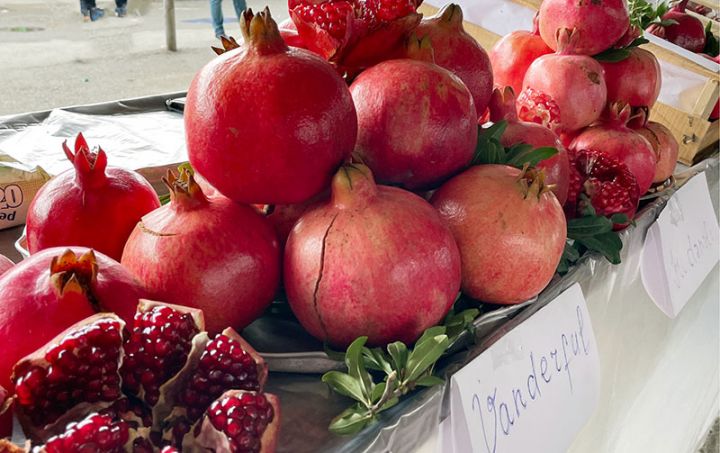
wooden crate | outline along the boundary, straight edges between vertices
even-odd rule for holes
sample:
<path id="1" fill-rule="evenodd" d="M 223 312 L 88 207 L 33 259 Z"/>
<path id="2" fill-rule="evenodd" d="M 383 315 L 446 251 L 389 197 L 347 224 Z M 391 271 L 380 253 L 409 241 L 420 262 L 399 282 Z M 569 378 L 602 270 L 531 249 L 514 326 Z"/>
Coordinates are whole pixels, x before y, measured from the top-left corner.
<path id="1" fill-rule="evenodd" d="M 651 111 L 650 119 L 661 123 L 670 129 L 680 145 L 678 160 L 683 163 L 689 165 L 706 154 L 715 150 L 720 139 L 720 121 L 716 120 L 712 122 L 708 120 L 709 114 L 717 101 L 720 90 L 720 78 L 718 74 L 703 67 L 668 49 L 650 43 L 642 46 L 655 54 L 657 58 L 701 75 L 706 79 L 706 83 L 695 101 L 692 111 L 686 112 L 672 106 L 657 102 Z M 491 49 L 500 38 L 500 36 L 475 24 L 465 21 L 465 30 L 470 34 L 487 50 Z M 538 9 L 542 0 L 513 0 L 514 2 L 532 9 Z M 419 10 L 427 17 L 434 15 L 438 9 L 434 7 L 423 3 Z M 702 20 L 707 21 L 703 16 L 697 16 Z"/>

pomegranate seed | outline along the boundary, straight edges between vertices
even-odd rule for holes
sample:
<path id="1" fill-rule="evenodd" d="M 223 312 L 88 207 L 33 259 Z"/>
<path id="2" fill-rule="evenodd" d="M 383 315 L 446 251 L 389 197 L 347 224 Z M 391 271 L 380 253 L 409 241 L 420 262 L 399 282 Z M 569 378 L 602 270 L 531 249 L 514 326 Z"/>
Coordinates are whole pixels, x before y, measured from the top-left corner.
<path id="1" fill-rule="evenodd" d="M 64 433 L 50 438 L 45 445 L 45 452 L 51 453 L 88 452 L 92 451 L 112 453 L 119 453 L 124 452 L 124 444 L 129 440 L 129 427 L 125 421 L 113 421 L 112 416 L 95 413 L 78 423 L 72 423 L 68 425 Z"/>
<path id="2" fill-rule="evenodd" d="M 519 106 L 518 115 L 519 119 L 524 121 L 537 123 L 552 129 L 556 127 L 560 122 L 560 112 L 559 107 L 555 101 L 547 95 L 531 88 L 527 88 L 520 95 L 517 100 L 517 105 Z"/>
<path id="3" fill-rule="evenodd" d="M 246 393 L 239 396 L 229 396 L 213 403 L 208 412 L 208 416 L 213 427 L 228 436 L 229 442 L 234 452 L 256 452 L 260 450 L 262 435 L 274 418 L 274 411 L 263 394 Z"/>

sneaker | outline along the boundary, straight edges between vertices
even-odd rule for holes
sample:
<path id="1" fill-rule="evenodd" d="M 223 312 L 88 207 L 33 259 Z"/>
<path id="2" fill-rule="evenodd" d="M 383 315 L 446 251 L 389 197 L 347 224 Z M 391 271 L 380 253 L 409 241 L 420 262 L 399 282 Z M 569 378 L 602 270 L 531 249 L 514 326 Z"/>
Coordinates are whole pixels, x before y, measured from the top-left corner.
<path id="1" fill-rule="evenodd" d="M 120 18 L 125 17 L 127 13 L 127 7 L 117 7 L 115 10 L 116 16 Z"/>
<path id="2" fill-rule="evenodd" d="M 91 21 L 95 21 L 103 17 L 105 13 L 103 9 L 99 8 L 92 8 L 90 12 L 90 17 Z"/>

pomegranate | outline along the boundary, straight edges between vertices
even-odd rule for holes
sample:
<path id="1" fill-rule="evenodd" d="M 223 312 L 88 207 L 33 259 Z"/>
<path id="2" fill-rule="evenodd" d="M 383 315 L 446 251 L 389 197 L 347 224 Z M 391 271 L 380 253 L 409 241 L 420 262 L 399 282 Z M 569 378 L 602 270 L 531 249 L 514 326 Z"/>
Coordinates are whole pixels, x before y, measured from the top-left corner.
<path id="1" fill-rule="evenodd" d="M 289 48 L 283 41 L 268 9 L 255 15 L 248 9 L 241 20 L 244 43 L 238 48 L 225 52 L 207 64 L 195 77 L 188 91 L 185 112 L 186 135 L 189 158 L 193 167 L 224 195 L 238 202 L 275 204 L 303 202 L 328 186 L 331 176 L 352 151 L 357 136 L 357 118 L 347 86 L 332 66 L 319 57 L 301 49 Z"/>
<path id="2" fill-rule="evenodd" d="M 238 204 L 224 197 L 206 198 L 188 170 L 182 169 L 179 179 L 171 172 L 164 180 L 171 193 L 171 202 L 144 217 L 129 238 L 122 259 L 123 265 L 144 283 L 151 297 L 204 310 L 208 332 L 217 334 L 227 325 L 243 328 L 259 316 L 270 303 L 279 283 L 280 264 L 279 247 L 276 235 L 268 221 L 251 207 Z M 196 283 L 198 278 L 205 280 L 200 284 Z"/>
<path id="3" fill-rule="evenodd" d="M 705 29 L 702 22 L 697 18 L 688 14 L 686 11 L 688 0 L 682 0 L 661 17 L 661 21 L 674 21 L 675 23 L 663 26 L 664 25 L 654 24 L 648 28 L 648 31 L 692 52 L 699 53 L 704 51 L 706 40 Z"/>
<path id="4" fill-rule="evenodd" d="M 370 167 L 379 181 L 398 184 L 411 189 L 432 188 L 467 166 L 473 156 L 477 140 L 477 116 L 472 96 L 461 80 L 449 71 L 432 63 L 432 51 L 428 38 L 418 41 L 413 39 L 408 50 L 417 59 L 400 59 L 383 62 L 363 72 L 349 87 L 357 110 L 359 131 L 355 152 L 360 159 Z"/>
<path id="5" fill-rule="evenodd" d="M 14 262 L 12 261 L 8 258 L 2 255 L 0 255 L 0 276 L 11 269 L 14 265 Z"/>
<path id="6" fill-rule="evenodd" d="M 541 56 L 530 65 L 524 78 L 523 89 L 517 100 L 518 117 L 522 120 L 539 123 L 558 132 L 573 131 L 589 125 L 600 117 L 607 99 L 607 89 L 603 74 L 603 69 L 599 62 L 590 57 L 574 54 L 578 33 L 562 28 L 558 32 L 558 53 Z"/>
<path id="7" fill-rule="evenodd" d="M 67 157 L 73 164 L 75 168 L 59 174 L 40 189 L 29 206 L 26 222 L 27 245 L 31 254 L 50 247 L 63 246 L 86 246 L 119 261 L 125 242 L 133 228 L 143 215 L 160 206 L 159 198 L 149 183 L 136 172 L 114 167 L 107 167 L 107 156 L 101 148 L 91 152 L 82 134 L 77 135 L 74 154 L 64 141 L 63 148 Z"/>
<path id="8" fill-rule="evenodd" d="M 19 361 L 13 369 L 13 379 L 16 396 L 14 403 L 14 410 L 27 436 L 34 441 L 44 441 L 52 435 L 62 431 L 67 422 L 86 416 L 90 412 L 106 407 L 121 396 L 119 369 L 122 351 L 124 322 L 115 315 L 102 313 L 95 315 L 71 326 L 40 349 Z"/>
<path id="9" fill-rule="evenodd" d="M 457 242 L 462 259 L 462 290 L 469 297 L 496 304 L 516 304 L 536 296 L 552 279 L 563 252 L 566 240 L 566 220 L 561 206 L 545 184 L 542 171 L 520 169 L 503 165 L 480 165 L 472 167 L 449 181 L 434 193 L 430 201 L 449 226 Z"/>
<path id="10" fill-rule="evenodd" d="M 576 53 L 586 55 L 594 55 L 610 48 L 624 35 L 630 25 L 629 14 L 626 0 L 596 0 L 588 1 L 566 0 L 543 0 L 539 10 L 539 28 L 541 36 L 548 46 L 554 50 L 561 48 L 557 33 L 559 29 L 577 29 L 578 36 L 575 48 Z"/>
<path id="11" fill-rule="evenodd" d="M 567 153 L 564 147 L 555 133 L 548 129 L 535 123 L 523 122 L 518 120 L 515 108 L 515 96 L 511 87 L 505 87 L 502 91 L 496 88 L 493 92 L 489 105 L 490 117 L 491 122 L 507 121 L 507 126 L 501 138 L 501 144 L 505 147 L 511 147 L 518 144 L 525 143 L 531 145 L 535 148 L 546 147 L 556 148 L 558 153 L 554 156 L 541 162 L 536 166 L 544 171 L 546 182 L 558 199 L 561 205 L 565 203 L 567 197 L 569 165 Z"/>
<path id="12" fill-rule="evenodd" d="M 654 178 L 657 158 L 651 144 L 641 135 L 627 127 L 631 112 L 630 106 L 623 103 L 615 103 L 609 107 L 609 118 L 582 131 L 573 141 L 570 146 L 571 150 L 577 151 L 584 150 L 601 152 L 625 164 L 634 175 L 637 180 L 640 195 L 644 194 L 650 187 Z"/>
<path id="13" fill-rule="evenodd" d="M 0 299 L 3 308 L 0 312 L 0 336 L 3 340 L 0 350 L 0 385 L 12 391 L 10 376 L 13 365 L 20 359 L 37 349 L 73 324 L 99 311 L 114 311 L 126 322 L 131 321 L 137 304 L 144 291 L 134 278 L 118 263 L 102 254 L 80 247 L 71 249 L 53 248 L 44 250 L 22 261 L 0 277 Z"/>
<path id="14" fill-rule="evenodd" d="M 455 4 L 448 4 L 434 16 L 423 20 L 418 26 L 414 33 L 421 38 L 428 35 L 433 46 L 435 63 L 457 75 L 466 85 L 473 97 L 478 117 L 482 115 L 485 111 L 489 101 L 493 86 L 493 71 L 488 55 L 475 39 L 466 32 L 463 27 L 463 13 L 461 7 Z"/>
<path id="15" fill-rule="evenodd" d="M 610 217 L 615 214 L 625 214 L 629 220 L 633 218 L 638 206 L 640 194 L 635 176 L 630 172 L 625 164 L 601 152 L 581 150 L 576 152 L 571 151 L 570 184 L 568 199 L 565 205 L 565 211 L 568 217 L 576 217 L 584 211 L 589 203 L 598 215 Z M 617 230 L 625 225 L 616 225 Z"/>
<path id="16" fill-rule="evenodd" d="M 651 121 L 647 121 L 647 114 L 644 110 L 639 116 L 639 121 L 632 121 L 629 126 L 637 133 L 641 135 L 651 144 L 656 156 L 655 174 L 652 183 L 662 183 L 672 176 L 675 169 L 679 152 L 679 144 L 669 129 L 662 124 Z"/>
<path id="17" fill-rule="evenodd" d="M 533 31 L 531 32 L 521 30 L 510 33 L 498 41 L 490 52 L 489 56 L 492 67 L 495 87 L 511 86 L 515 93 L 521 93 L 525 74 L 533 61 L 542 56 L 554 52 L 545 43 L 539 35 L 537 16 L 533 22 Z"/>
<path id="18" fill-rule="evenodd" d="M 277 397 L 271 394 L 262 394 L 250 391 L 232 390 L 223 394 L 218 400 L 214 401 L 203 418 L 201 423 L 196 426 L 194 436 L 186 436 L 191 439 L 190 445 L 203 451 L 210 451 L 234 453 L 251 452 L 271 453 L 275 451 L 275 447 L 280 421 L 280 409 Z M 184 443 L 183 450 L 187 448 L 188 443 Z"/>
<path id="19" fill-rule="evenodd" d="M 451 307 L 460 287 L 460 256 L 451 234 L 431 206 L 419 196 L 394 187 L 377 186 L 369 169 L 360 163 L 343 166 L 333 179 L 331 200 L 306 212 L 291 231 L 285 250 L 284 275 L 285 287 L 291 308 L 304 328 L 317 338 L 338 346 L 346 346 L 359 336 L 368 336 L 368 344 L 379 345 L 398 340 L 410 344 L 427 328 L 438 323 Z"/>
<path id="20" fill-rule="evenodd" d="M 661 70 L 657 59 L 654 54 L 644 49 L 635 47 L 630 49 L 628 58 L 618 62 L 600 62 L 605 72 L 605 79 L 607 87 L 607 104 L 612 104 L 616 102 L 624 102 L 633 107 L 652 107 L 657 99 L 660 91 L 661 83 Z"/>

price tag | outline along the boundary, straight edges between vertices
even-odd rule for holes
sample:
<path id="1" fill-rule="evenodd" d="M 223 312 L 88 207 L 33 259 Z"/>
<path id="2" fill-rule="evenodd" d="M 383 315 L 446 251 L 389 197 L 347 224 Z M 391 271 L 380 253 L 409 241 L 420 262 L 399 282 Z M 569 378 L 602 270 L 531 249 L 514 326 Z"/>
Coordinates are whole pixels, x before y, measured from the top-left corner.
<path id="1" fill-rule="evenodd" d="M 450 417 L 442 423 L 438 448 L 442 453 L 455 452 L 507 453 L 536 451 L 545 452 L 565 452 L 597 407 L 600 390 L 600 370 L 597 348 L 585 300 L 580 285 L 576 284 L 500 339 L 452 377 L 450 393 Z"/>
<path id="2" fill-rule="evenodd" d="M 676 317 L 720 259 L 720 231 L 710 196 L 706 178 L 704 173 L 692 178 L 672 196 L 654 224 L 650 228 L 646 237 L 641 265 L 641 277 L 646 290 L 657 306 L 670 318 Z"/>

